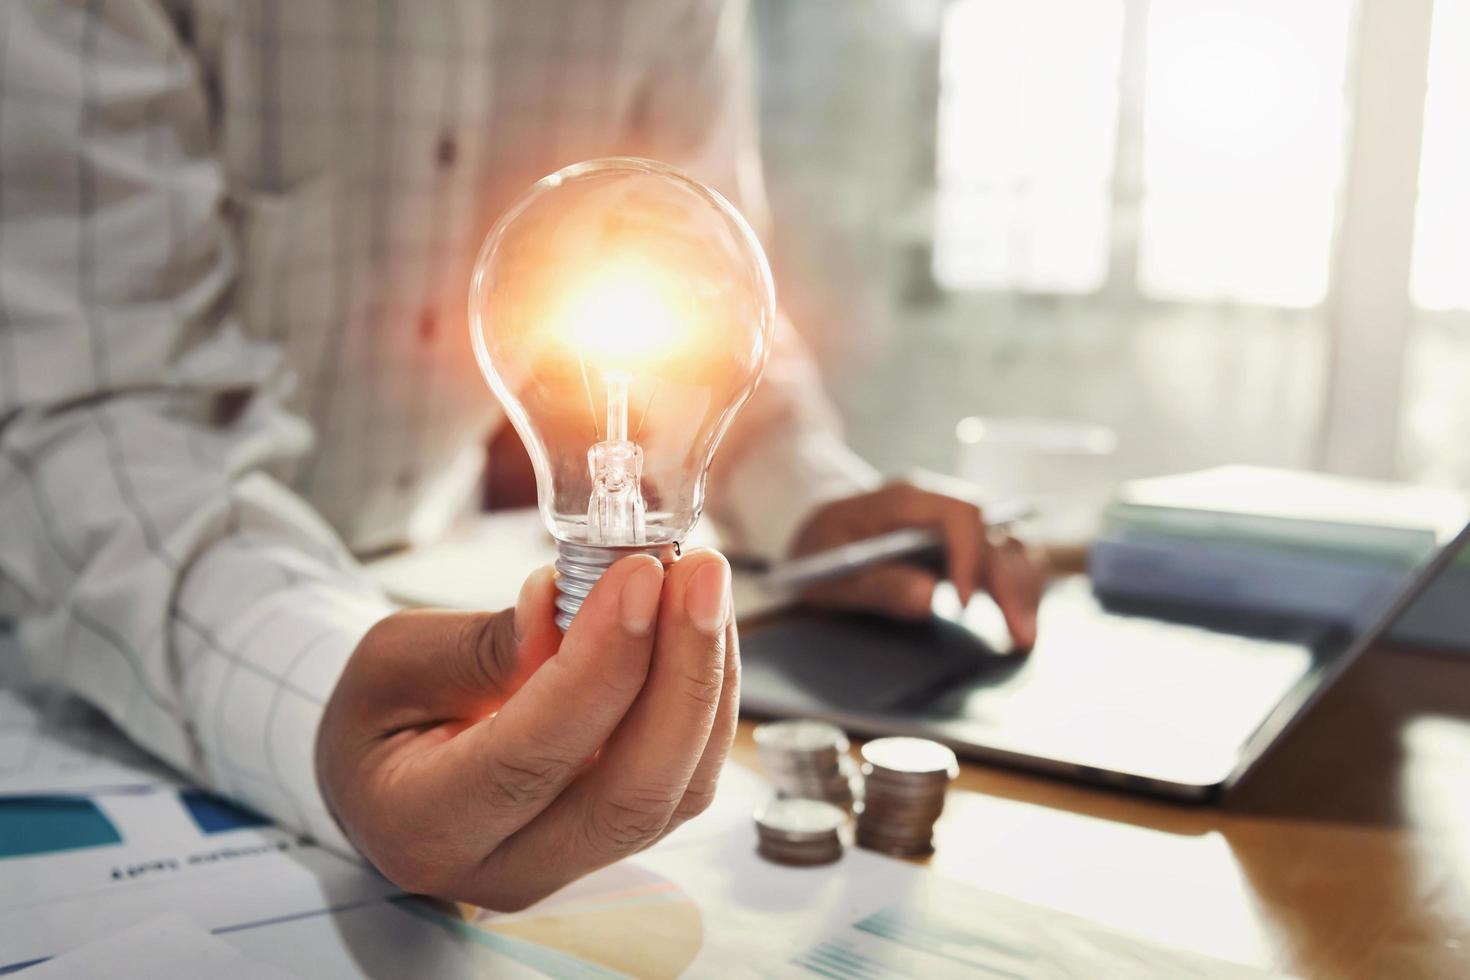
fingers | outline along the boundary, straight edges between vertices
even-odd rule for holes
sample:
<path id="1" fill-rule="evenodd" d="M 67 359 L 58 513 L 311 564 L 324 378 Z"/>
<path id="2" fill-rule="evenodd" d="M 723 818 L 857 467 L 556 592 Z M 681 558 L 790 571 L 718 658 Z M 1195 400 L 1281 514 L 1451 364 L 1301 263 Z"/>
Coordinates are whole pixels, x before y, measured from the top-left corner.
<path id="1" fill-rule="evenodd" d="M 898 483 L 883 491 L 892 499 L 890 517 L 898 527 L 929 527 L 938 531 L 943 539 L 946 556 L 945 571 L 963 604 L 968 604 L 983 574 L 988 548 L 985 526 L 980 508 L 967 501 L 926 490 L 908 483 Z"/>
<path id="2" fill-rule="evenodd" d="M 601 749 L 643 687 L 653 646 L 664 574 L 658 561 L 645 555 L 623 559 L 610 568 L 588 596 L 555 655 L 546 660 L 497 714 L 471 725 L 453 738 L 393 769 L 387 793 L 395 809 L 399 844 L 412 837 L 419 852 L 435 854 L 433 869 L 454 868 L 454 880 L 427 882 L 436 894 L 461 893 L 482 858 L 544 810 Z M 380 863 L 380 868 L 394 880 L 405 883 Z M 426 884 L 411 876 L 412 888 Z"/>
<path id="3" fill-rule="evenodd" d="M 930 615 L 934 592 L 938 582 L 934 575 L 919 568 L 895 563 L 871 568 L 849 578 L 815 586 L 804 593 L 804 597 L 813 603 L 830 608 L 872 612 L 902 620 L 922 620 Z"/>
<path id="4" fill-rule="evenodd" d="M 486 890 L 473 897 L 516 908 L 579 876 L 647 846 L 665 831 L 685 797 L 718 723 L 721 727 L 719 754 L 728 750 L 726 729 L 733 727 L 734 693 L 726 688 L 727 637 L 731 606 L 729 566 L 720 554 L 694 551 L 670 568 L 658 616 L 657 639 L 645 687 L 591 769 L 582 774 L 535 822 L 525 827 L 487 859 L 481 871 Z M 697 793 L 712 796 L 713 774 L 706 772 Z"/>
<path id="5" fill-rule="evenodd" d="M 796 554 L 896 528 L 927 527 L 940 531 L 946 550 L 945 572 L 963 605 L 968 603 L 978 587 L 986 586 L 1002 611 L 1018 647 L 1031 648 L 1036 640 L 1036 614 L 1044 578 L 1039 565 L 1023 546 L 1002 534 L 1000 550 L 993 546 L 980 509 L 967 501 L 900 481 L 875 492 L 830 504 L 808 521 L 799 538 Z M 896 563 L 864 571 L 846 579 L 814 586 L 804 593 L 804 598 L 821 606 L 868 611 L 906 620 L 918 620 L 929 616 L 936 581 L 932 574 Z"/>
<path id="6" fill-rule="evenodd" d="M 1035 645 L 1037 634 L 1037 614 L 1044 583 L 1044 571 L 1022 543 L 1008 536 L 993 548 L 987 581 L 987 588 L 1003 615 L 1012 638 L 1020 649 L 1029 650 Z"/>
<path id="7" fill-rule="evenodd" d="M 979 508 L 967 502 L 947 497 L 934 497 L 934 505 L 946 552 L 946 572 L 957 593 L 962 605 L 967 605 L 973 596 L 987 563 L 989 546 L 982 514 Z"/>
<path id="8" fill-rule="evenodd" d="M 830 504 L 810 520 L 799 537 L 795 554 L 826 547 L 901 528 L 931 528 L 940 534 L 945 549 L 945 576 L 952 582 L 962 603 L 968 603 L 984 577 L 990 549 L 980 508 L 969 502 L 899 481 L 873 493 Z M 803 596 L 816 604 L 838 608 L 861 609 L 906 619 L 927 617 L 935 581 L 931 574 L 895 566 L 868 571 L 846 580 L 814 587 Z"/>
<path id="9" fill-rule="evenodd" d="M 357 685 L 346 700 L 364 720 L 364 729 L 381 733 L 457 720 L 474 721 L 501 705 L 556 650 L 561 638 L 554 624 L 552 568 L 548 567 L 534 571 L 523 586 L 515 608 L 497 613 L 470 613 L 430 610 L 407 610 L 380 621 L 360 646 L 365 668 L 344 676 L 344 683 Z"/>
<path id="10" fill-rule="evenodd" d="M 665 836 L 690 819 L 706 810 L 713 801 L 717 790 L 719 777 L 736 735 L 739 709 L 740 663 L 738 632 L 732 614 L 725 636 L 724 680 L 720 703 L 709 741 L 675 813 L 661 836 Z"/>

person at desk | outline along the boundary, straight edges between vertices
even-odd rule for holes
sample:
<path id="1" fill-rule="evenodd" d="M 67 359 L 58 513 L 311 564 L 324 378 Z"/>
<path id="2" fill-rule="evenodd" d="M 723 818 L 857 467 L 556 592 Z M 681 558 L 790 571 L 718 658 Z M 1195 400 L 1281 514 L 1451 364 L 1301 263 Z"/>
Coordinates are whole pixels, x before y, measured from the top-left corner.
<path id="1" fill-rule="evenodd" d="M 629 153 L 667 160 L 701 176 L 755 216 L 763 207 L 740 40 L 740 3 L 690 2 L 361 4 L 347 0 L 28 0 L 0 10 L 0 618 L 12 620 L 32 679 L 88 698 L 138 742 L 190 776 L 336 848 L 355 848 L 403 887 L 499 908 L 520 906 L 663 835 L 708 804 L 734 730 L 739 665 L 725 559 L 694 552 L 666 571 L 650 558 L 627 559 L 607 573 L 564 638 L 554 629 L 550 570 L 532 573 L 514 610 L 479 615 L 395 609 L 374 590 L 352 557 L 438 535 L 475 495 L 486 434 L 502 422 L 469 357 L 464 299 L 476 245 L 508 198 L 545 173 L 582 158 Z M 878 488 L 874 472 L 842 444 L 795 333 L 784 326 L 763 385 L 723 448 L 710 507 L 741 549 L 776 557 L 911 525 L 942 527 L 959 593 L 989 589 L 1022 645 L 1033 641 L 1038 573 L 1017 543 L 989 544 L 971 504 L 902 484 Z M 812 595 L 813 600 L 907 616 L 926 615 L 934 578 L 891 566 Z"/>

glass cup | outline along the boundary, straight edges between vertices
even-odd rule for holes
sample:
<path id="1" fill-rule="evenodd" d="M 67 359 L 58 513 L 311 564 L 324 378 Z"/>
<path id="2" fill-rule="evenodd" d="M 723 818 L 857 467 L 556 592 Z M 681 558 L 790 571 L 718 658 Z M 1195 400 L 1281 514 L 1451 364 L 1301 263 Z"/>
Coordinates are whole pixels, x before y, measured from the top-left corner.
<path id="1" fill-rule="evenodd" d="M 1115 483 L 1112 462 L 1118 443 L 1117 434 L 1108 427 L 1071 421 L 1024 417 L 1005 418 L 970 416 L 957 423 L 958 452 L 955 475 L 980 487 L 985 500 L 995 504 L 1023 499 L 1031 504 L 1035 513 L 1019 527 L 1029 541 L 1050 546 L 1085 546 L 1097 533 L 1102 513 L 1111 498 Z"/>

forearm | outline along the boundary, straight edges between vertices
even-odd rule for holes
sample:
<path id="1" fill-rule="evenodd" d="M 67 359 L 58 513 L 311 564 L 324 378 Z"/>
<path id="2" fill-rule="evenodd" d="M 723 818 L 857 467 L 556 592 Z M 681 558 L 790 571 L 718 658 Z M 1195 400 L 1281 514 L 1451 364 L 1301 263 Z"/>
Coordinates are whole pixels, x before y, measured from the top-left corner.
<path id="1" fill-rule="evenodd" d="M 752 436 L 753 443 L 718 474 L 720 489 L 712 503 L 712 514 L 733 536 L 738 551 L 769 560 L 785 558 L 803 522 L 825 504 L 871 490 L 881 481 L 876 471 L 849 449 L 836 431 L 788 419 L 768 423 L 765 430 Z"/>
<path id="2" fill-rule="evenodd" d="M 360 572 L 278 530 L 239 531 L 210 545 L 186 574 L 172 613 L 171 629 L 180 704 L 198 759 L 197 777 L 212 787 L 336 849 L 351 851 L 323 801 L 312 756 L 323 710 L 349 657 L 368 630 L 394 608 L 362 580 Z"/>
<path id="3" fill-rule="evenodd" d="M 718 453 L 710 484 L 709 511 L 731 535 L 733 549 L 770 560 L 785 557 L 802 522 L 824 504 L 877 488 L 881 476 L 844 442 L 837 412 L 825 394 L 815 364 L 790 322 L 781 316 L 765 376 L 732 427 Z"/>
<path id="4" fill-rule="evenodd" d="M 139 744 L 191 776 L 325 842 L 342 844 L 320 802 L 311 765 L 315 720 L 347 656 L 370 625 L 389 611 L 321 521 L 301 502 L 258 469 L 259 457 L 284 448 L 271 412 L 262 410 L 223 431 L 201 427 L 180 417 L 179 401 L 161 398 L 122 398 L 10 425 L 0 437 L 0 573 L 8 582 L 21 653 L 33 678 L 72 691 L 99 707 Z"/>

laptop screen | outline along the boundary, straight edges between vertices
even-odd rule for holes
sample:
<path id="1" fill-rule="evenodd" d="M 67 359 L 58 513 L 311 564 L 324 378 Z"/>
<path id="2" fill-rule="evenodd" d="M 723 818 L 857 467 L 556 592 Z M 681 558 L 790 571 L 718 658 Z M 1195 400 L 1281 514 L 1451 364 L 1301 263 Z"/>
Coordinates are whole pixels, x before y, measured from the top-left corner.
<path id="1" fill-rule="evenodd" d="M 1470 648 L 1470 552 L 1463 532 L 1451 545 L 1397 565 L 1386 585 L 1354 604 L 1353 615 L 1322 618 L 1238 606 L 1217 608 L 1109 600 L 1083 575 L 1055 581 L 1042 603 L 1037 647 L 1029 653 L 1012 652 L 994 604 L 982 598 L 963 611 L 941 593 L 931 622 L 897 625 L 873 618 L 799 611 L 742 627 L 743 708 L 756 715 L 822 717 L 860 735 L 899 733 L 934 737 L 973 757 L 1175 796 L 1203 799 L 1242 776 L 1352 660 L 1392 623 L 1391 642 Z"/>

